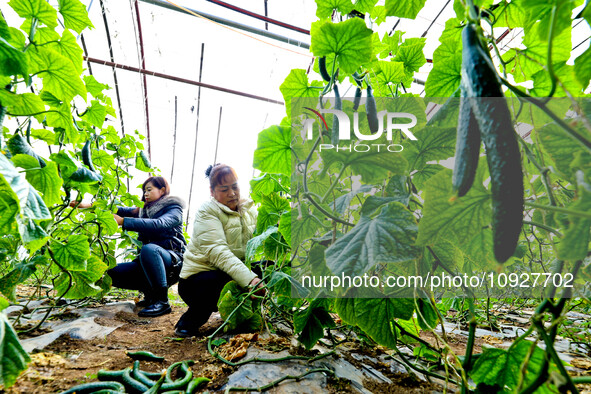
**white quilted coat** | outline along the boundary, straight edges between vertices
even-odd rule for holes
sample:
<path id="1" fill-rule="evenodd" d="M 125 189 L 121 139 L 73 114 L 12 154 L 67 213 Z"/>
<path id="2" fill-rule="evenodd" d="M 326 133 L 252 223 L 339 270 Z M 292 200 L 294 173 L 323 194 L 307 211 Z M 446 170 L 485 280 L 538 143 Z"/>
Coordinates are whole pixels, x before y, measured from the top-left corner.
<path id="1" fill-rule="evenodd" d="M 256 227 L 257 210 L 252 200 L 242 201 L 237 212 L 232 210 L 211 197 L 211 200 L 203 204 L 196 213 L 191 239 L 184 254 L 184 259 L 180 277 L 185 279 L 194 274 L 205 271 L 218 269 L 224 271 L 242 287 L 246 287 L 256 276 L 243 262 L 247 241 L 251 239 Z"/>

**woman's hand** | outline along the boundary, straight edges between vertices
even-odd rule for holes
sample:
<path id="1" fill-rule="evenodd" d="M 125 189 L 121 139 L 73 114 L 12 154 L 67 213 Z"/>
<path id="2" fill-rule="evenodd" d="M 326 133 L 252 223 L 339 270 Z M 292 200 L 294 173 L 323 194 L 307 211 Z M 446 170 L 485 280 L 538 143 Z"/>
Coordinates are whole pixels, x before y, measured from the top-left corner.
<path id="1" fill-rule="evenodd" d="M 71 201 L 69 204 L 69 206 L 74 208 L 85 209 L 93 207 L 91 203 L 86 203 L 82 202 L 78 203 L 78 201 Z"/>
<path id="2" fill-rule="evenodd" d="M 119 226 L 122 226 L 123 224 L 123 222 L 124 218 L 116 214 L 113 215 L 113 216 Z"/>
<path id="3" fill-rule="evenodd" d="M 258 289 L 253 295 L 261 296 L 261 297 L 265 295 L 266 294 L 266 290 L 263 286 L 264 284 L 259 277 L 254 277 L 251 281 L 248 286 L 251 287 L 257 287 Z"/>

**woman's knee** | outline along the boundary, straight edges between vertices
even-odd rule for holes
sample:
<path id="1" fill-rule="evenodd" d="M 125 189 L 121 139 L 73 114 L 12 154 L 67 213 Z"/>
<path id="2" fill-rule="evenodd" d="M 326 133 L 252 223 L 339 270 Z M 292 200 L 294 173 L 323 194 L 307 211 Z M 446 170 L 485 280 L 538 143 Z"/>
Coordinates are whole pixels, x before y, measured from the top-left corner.
<path id="1" fill-rule="evenodd" d="M 143 246 L 142 247 L 140 251 L 140 258 L 152 257 L 158 254 L 161 247 L 157 245 L 153 244 L 147 244 Z"/>

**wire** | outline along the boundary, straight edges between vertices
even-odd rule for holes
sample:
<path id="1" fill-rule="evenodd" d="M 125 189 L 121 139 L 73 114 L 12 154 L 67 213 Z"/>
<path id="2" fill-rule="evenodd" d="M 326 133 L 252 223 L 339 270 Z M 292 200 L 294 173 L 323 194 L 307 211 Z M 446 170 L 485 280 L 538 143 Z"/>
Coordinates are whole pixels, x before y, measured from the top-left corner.
<path id="1" fill-rule="evenodd" d="M 277 45 L 273 44 L 250 35 L 232 28 L 219 23 L 207 18 L 192 11 L 184 7 L 180 6 L 169 0 L 163 0 L 166 2 L 179 9 L 196 17 L 200 18 L 216 25 L 223 28 L 227 29 L 231 31 L 245 36 L 260 42 L 267 45 L 281 49 L 287 51 L 300 55 L 313 58 L 314 56 L 296 51 Z"/>

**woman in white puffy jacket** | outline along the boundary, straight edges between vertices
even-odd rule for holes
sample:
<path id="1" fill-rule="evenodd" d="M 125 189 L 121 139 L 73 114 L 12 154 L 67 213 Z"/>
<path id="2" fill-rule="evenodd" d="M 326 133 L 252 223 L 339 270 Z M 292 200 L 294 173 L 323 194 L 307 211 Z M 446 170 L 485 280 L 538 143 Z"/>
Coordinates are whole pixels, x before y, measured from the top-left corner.
<path id="1" fill-rule="evenodd" d="M 206 174 L 210 181 L 211 200 L 203 204 L 196 213 L 190 242 L 184 254 L 184 263 L 180 275 L 178 288 L 179 294 L 189 308 L 180 318 L 175 327 L 175 334 L 184 337 L 196 335 L 200 326 L 206 323 L 212 312 L 217 311 L 217 302 L 222 289 L 227 282 L 234 279 L 241 287 L 256 286 L 261 279 L 244 264 L 246 246 L 256 227 L 257 210 L 252 201 L 240 199 L 240 192 L 235 171 L 229 166 L 222 164 L 207 167 Z"/>

